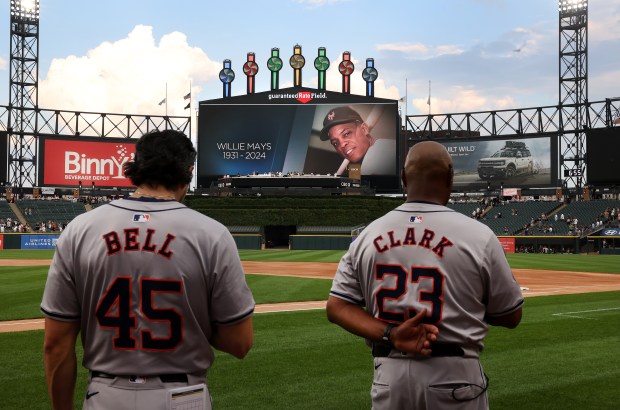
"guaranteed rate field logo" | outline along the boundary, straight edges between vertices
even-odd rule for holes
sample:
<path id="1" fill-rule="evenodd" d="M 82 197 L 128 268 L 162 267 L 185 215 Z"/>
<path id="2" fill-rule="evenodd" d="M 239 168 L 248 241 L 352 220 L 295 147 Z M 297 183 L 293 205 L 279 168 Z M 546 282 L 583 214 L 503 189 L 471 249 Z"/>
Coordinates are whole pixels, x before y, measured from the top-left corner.
<path id="1" fill-rule="evenodd" d="M 285 99 L 296 100 L 304 104 L 305 104 L 316 99 L 327 99 L 327 94 L 324 92 L 319 92 L 301 91 L 296 93 L 277 93 L 269 94 L 268 99 L 271 100 L 276 100 L 280 99 L 285 100 Z"/>
<path id="2" fill-rule="evenodd" d="M 123 165 L 129 161 L 134 161 L 135 153 L 128 154 L 128 147 L 124 144 L 119 144 L 115 146 L 115 154 L 107 156 L 105 154 L 95 155 L 77 151 L 66 150 L 64 156 L 64 173 L 67 175 L 92 176 L 94 180 L 98 177 L 104 178 L 105 177 L 115 179 L 124 179 L 123 170 Z"/>

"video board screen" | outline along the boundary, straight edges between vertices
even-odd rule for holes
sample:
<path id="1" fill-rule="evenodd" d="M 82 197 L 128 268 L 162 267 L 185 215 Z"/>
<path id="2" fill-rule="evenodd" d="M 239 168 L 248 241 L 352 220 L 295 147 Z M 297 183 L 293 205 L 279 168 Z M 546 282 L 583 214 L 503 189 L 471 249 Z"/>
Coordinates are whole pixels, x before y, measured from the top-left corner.
<path id="1" fill-rule="evenodd" d="M 361 176 L 393 176 L 396 180 L 397 168 L 398 107 L 396 101 L 313 90 L 284 89 L 264 93 L 200 102 L 198 140 L 198 177 L 220 177 L 224 175 L 246 175 L 258 173 L 297 173 L 347 176 L 347 164 L 361 164 Z"/>
<path id="2" fill-rule="evenodd" d="M 620 185 L 620 155 L 620 127 L 610 127 L 606 128 L 591 129 L 586 131 L 586 153 L 587 175 L 588 184 L 593 185 Z"/>
<path id="3" fill-rule="evenodd" d="M 452 158 L 454 169 L 454 189 L 459 190 L 474 189 L 487 186 L 491 181 L 493 186 L 501 185 L 505 187 L 522 188 L 550 186 L 557 186 L 557 136 L 546 136 L 528 137 L 503 137 L 494 139 L 442 140 L 437 141 L 446 147 Z"/>
<path id="4" fill-rule="evenodd" d="M 82 138 L 63 138 L 39 137 L 39 186 L 58 186 L 77 187 L 81 184 L 86 187 L 94 184 L 99 187 L 133 187 L 131 181 L 123 176 L 123 165 L 128 161 L 132 161 L 135 155 L 135 145 L 137 140 L 120 139 Z"/>

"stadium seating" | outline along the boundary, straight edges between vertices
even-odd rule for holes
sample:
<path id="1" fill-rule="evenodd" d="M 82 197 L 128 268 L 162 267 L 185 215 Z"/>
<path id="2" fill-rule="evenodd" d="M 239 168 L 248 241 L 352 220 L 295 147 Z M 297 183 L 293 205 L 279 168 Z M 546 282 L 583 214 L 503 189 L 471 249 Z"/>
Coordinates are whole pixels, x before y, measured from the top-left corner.
<path id="1" fill-rule="evenodd" d="M 0 201 L 0 219 L 7 220 L 5 219 L 10 218 L 15 220 L 18 218 L 10 207 L 9 203 L 5 201 Z"/>
<path id="2" fill-rule="evenodd" d="M 47 224 L 50 221 L 60 224 L 66 224 L 78 215 L 86 211 L 83 203 L 77 202 L 58 200 L 19 200 L 16 204 L 26 219 L 29 225 L 33 228 L 43 222 Z M 25 211 L 30 208 L 31 213 Z"/>
<path id="3" fill-rule="evenodd" d="M 553 201 L 525 201 L 523 202 L 509 202 L 502 204 L 496 205 L 485 214 L 481 222 L 490 227 L 496 235 L 513 235 L 519 233 L 534 220 L 540 219 L 543 215 L 547 216 L 563 205 L 559 202 Z M 542 223 L 546 224 L 546 221 Z"/>
<path id="4" fill-rule="evenodd" d="M 479 203 L 475 202 L 458 202 L 454 203 L 450 202 L 446 206 L 458 212 L 471 217 L 472 216 L 474 211 L 481 206 Z"/>
<path id="5" fill-rule="evenodd" d="M 577 219 L 577 227 L 583 227 L 586 231 L 590 230 L 592 223 L 597 221 L 606 209 L 616 208 L 620 207 L 620 201 L 614 200 L 594 200 L 592 201 L 586 201 L 572 202 L 566 205 L 561 211 L 565 217 L 565 221 L 559 221 L 553 224 L 556 225 L 561 232 L 558 232 L 558 234 L 569 232 L 569 225 L 567 222 L 568 219 Z"/>

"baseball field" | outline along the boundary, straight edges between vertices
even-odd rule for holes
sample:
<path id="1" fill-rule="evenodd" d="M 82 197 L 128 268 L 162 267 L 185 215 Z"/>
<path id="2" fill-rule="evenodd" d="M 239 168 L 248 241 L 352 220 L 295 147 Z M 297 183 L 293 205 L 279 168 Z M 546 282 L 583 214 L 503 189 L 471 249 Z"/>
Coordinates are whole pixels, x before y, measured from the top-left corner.
<path id="1" fill-rule="evenodd" d="M 489 393 L 491 409 L 617 409 L 620 401 L 620 256 L 515 254 L 507 256 L 526 297 L 522 324 L 516 329 L 491 328 L 481 360 L 489 379 Z M 208 376 L 215 409 L 370 409 L 369 391 L 372 378 L 372 358 L 363 341 L 328 322 L 325 317 L 324 304 L 341 251 L 240 251 L 250 286 L 258 304 L 255 319 L 255 345 L 243 362 L 220 353 Z M 49 409 L 44 380 L 42 348 L 43 333 L 41 315 L 38 308 L 52 251 L 0 251 L 0 409 Z M 80 408 L 86 385 L 86 370 L 79 368 L 75 408 Z"/>

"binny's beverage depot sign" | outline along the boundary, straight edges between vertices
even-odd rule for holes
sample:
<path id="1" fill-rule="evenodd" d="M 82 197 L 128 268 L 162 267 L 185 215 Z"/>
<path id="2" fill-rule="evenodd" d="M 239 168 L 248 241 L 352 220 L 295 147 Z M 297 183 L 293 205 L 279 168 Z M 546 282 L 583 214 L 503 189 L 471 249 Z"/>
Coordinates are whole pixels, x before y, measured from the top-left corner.
<path id="1" fill-rule="evenodd" d="M 42 142 L 42 156 L 43 162 L 39 167 L 43 170 L 40 183 L 44 186 L 89 186 L 93 185 L 107 187 L 132 187 L 131 183 L 123 174 L 123 168 L 124 164 L 134 159 L 135 153 L 135 141 L 123 139 L 110 139 L 103 141 L 99 139 L 88 140 L 84 139 L 71 140 L 67 139 L 45 138 Z"/>

